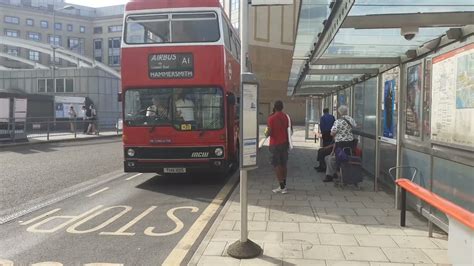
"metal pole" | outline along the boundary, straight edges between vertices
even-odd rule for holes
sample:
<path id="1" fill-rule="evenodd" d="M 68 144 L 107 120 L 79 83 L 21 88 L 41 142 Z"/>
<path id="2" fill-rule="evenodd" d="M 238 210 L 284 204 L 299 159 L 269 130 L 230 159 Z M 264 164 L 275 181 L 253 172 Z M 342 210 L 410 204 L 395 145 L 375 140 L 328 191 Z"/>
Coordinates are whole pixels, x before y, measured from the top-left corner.
<path id="1" fill-rule="evenodd" d="M 49 139 L 50 135 L 49 137 L 50 131 L 50 120 L 48 117 L 47 124 L 47 141 L 49 141 L 50 137 Z"/>
<path id="2" fill-rule="evenodd" d="M 374 187 L 374 191 L 378 191 L 378 181 L 380 174 L 380 143 L 381 121 L 381 102 L 382 96 L 381 98 L 381 93 L 383 82 L 381 74 L 380 73 L 377 77 L 376 106 L 376 118 L 375 151 L 375 166 Z"/>
<path id="3" fill-rule="evenodd" d="M 395 178 L 398 179 L 400 178 L 400 169 L 402 157 L 402 150 L 401 152 L 402 144 L 402 113 L 403 115 L 402 109 L 403 105 L 401 104 L 403 99 L 404 85 L 405 74 L 402 64 L 399 67 L 399 79 L 397 85 L 398 85 L 397 92 L 397 127 L 396 146 L 397 144 L 396 151 L 396 174 Z M 400 189 L 395 185 L 395 208 L 400 209 Z"/>
<path id="4" fill-rule="evenodd" d="M 405 227 L 406 223 L 406 190 L 403 188 L 401 188 L 401 210 L 400 221 L 400 225 L 403 227 Z"/>
<path id="5" fill-rule="evenodd" d="M 52 63 L 52 70 L 53 88 L 53 93 L 54 93 L 56 88 L 55 73 L 55 59 L 56 41 L 56 30 L 55 26 L 56 22 L 56 11 L 53 6 L 53 22 L 52 29 L 53 27 L 52 45 L 53 54 Z"/>
<path id="6" fill-rule="evenodd" d="M 247 190 L 247 171 L 245 170 L 241 170 L 240 173 L 241 180 L 240 183 L 241 206 L 241 237 L 240 241 L 243 242 L 247 242 L 248 238 L 248 230 L 247 232 L 248 227 L 247 225 L 248 221 Z"/>
<path id="7" fill-rule="evenodd" d="M 241 84 L 243 79 L 243 73 L 248 72 L 247 65 L 248 43 L 248 0 L 240 0 L 240 27 L 241 49 Z M 248 222 L 247 181 L 247 170 L 240 169 L 240 179 L 241 211 L 241 242 L 247 242 L 248 238 L 247 224 Z M 243 89 L 241 85 L 241 98 L 243 100 Z M 239 129 L 242 130 L 242 128 Z"/>

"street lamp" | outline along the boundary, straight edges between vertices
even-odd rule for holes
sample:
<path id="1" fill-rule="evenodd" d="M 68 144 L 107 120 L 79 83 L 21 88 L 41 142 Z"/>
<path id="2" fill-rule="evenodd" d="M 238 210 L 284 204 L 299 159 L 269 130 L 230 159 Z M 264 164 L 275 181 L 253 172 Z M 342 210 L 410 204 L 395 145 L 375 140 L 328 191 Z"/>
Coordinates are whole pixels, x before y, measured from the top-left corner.
<path id="1" fill-rule="evenodd" d="M 56 20 L 56 11 L 67 10 L 71 10 L 75 9 L 75 7 L 71 5 L 67 5 L 57 9 L 53 9 L 53 26 L 52 24 L 53 31 L 53 35 L 52 37 L 53 41 L 51 45 L 52 47 L 53 52 L 52 65 L 52 70 L 53 88 L 53 92 L 55 92 L 56 86 L 55 76 L 55 72 L 56 66 L 55 67 L 56 61 L 56 52 L 55 52 L 57 48 L 56 43 L 56 26 L 55 28 Z"/>

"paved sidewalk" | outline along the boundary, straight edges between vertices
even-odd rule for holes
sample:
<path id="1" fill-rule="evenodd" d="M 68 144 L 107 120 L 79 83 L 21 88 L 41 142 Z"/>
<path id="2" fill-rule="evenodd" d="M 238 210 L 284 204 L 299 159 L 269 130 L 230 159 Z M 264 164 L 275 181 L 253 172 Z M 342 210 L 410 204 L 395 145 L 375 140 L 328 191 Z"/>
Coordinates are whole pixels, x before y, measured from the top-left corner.
<path id="1" fill-rule="evenodd" d="M 373 183 L 366 180 L 362 183 L 360 192 L 351 187 L 337 188 L 331 183 L 322 183 L 324 175 L 314 170 L 317 145 L 312 141 L 304 142 L 304 131 L 297 131 L 294 136 L 295 148 L 290 154 L 288 187 L 289 194 L 273 194 L 271 189 L 277 187 L 269 160 L 268 147 L 262 148 L 258 169 L 249 173 L 249 238 L 259 244 L 265 250 L 259 258 L 247 260 L 238 260 L 228 256 L 226 248 L 240 238 L 240 219 L 239 188 L 236 189 L 191 260 L 190 265 L 369 265 L 426 265 L 449 264 L 447 256 L 447 235 L 434 233 L 434 238 L 428 238 L 427 222 L 413 213 L 407 212 L 407 227 L 403 228 L 399 226 L 399 212 L 394 207 L 394 197 L 384 192 L 373 192 Z"/>
<path id="2" fill-rule="evenodd" d="M 0 147 L 5 147 L 22 145 L 26 145 L 42 143 L 68 141 L 83 140 L 101 138 L 108 137 L 121 136 L 122 132 L 117 133 L 117 130 L 111 130 L 109 131 L 101 131 L 99 135 L 90 135 L 79 133 L 76 134 L 76 136 L 72 133 L 50 133 L 48 141 L 46 134 L 34 134 L 28 135 L 28 141 L 20 142 L 13 142 L 15 143 L 8 142 L 0 143 Z"/>

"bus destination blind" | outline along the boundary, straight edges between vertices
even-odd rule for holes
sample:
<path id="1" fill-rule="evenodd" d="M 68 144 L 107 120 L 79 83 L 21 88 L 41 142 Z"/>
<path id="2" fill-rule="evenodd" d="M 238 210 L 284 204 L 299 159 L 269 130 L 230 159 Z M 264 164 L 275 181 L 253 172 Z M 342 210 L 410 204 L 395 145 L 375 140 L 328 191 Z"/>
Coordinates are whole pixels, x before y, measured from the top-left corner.
<path id="1" fill-rule="evenodd" d="M 189 79 L 194 77 L 194 59 L 192 53 L 163 53 L 161 54 L 153 54 L 149 55 L 149 77 L 152 79 Z"/>

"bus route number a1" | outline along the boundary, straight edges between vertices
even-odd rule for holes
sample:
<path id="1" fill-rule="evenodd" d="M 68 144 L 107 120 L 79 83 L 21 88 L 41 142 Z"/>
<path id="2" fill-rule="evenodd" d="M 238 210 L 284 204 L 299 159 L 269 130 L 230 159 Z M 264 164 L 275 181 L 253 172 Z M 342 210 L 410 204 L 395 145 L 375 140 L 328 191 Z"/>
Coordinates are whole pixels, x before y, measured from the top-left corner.
<path id="1" fill-rule="evenodd" d="M 194 77 L 194 59 L 192 53 L 162 53 L 158 54 L 149 54 L 149 77 L 152 79 L 189 79 Z"/>

